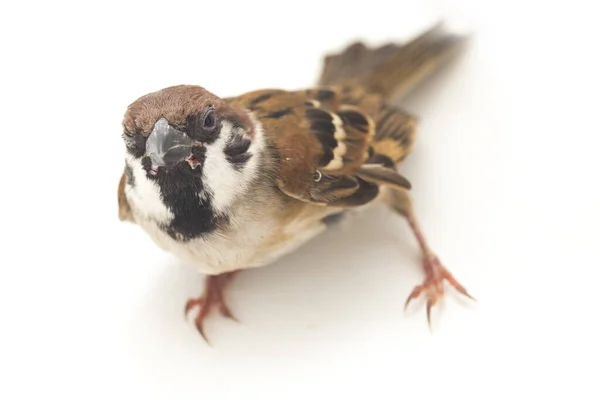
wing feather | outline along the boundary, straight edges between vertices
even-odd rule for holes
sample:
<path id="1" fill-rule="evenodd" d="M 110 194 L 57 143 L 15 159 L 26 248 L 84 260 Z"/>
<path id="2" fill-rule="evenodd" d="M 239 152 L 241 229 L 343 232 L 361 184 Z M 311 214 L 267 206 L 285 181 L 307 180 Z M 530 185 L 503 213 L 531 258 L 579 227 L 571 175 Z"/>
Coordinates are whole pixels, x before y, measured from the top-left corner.
<path id="1" fill-rule="evenodd" d="M 408 181 L 396 172 L 393 161 L 381 164 L 381 155 L 376 154 L 373 147 L 376 134 L 376 119 L 383 111 L 383 105 L 368 96 L 359 96 L 356 92 L 343 87 L 319 87 L 306 90 L 292 91 L 269 89 L 250 92 L 229 101 L 252 112 L 261 123 L 265 137 L 276 153 L 276 185 L 288 196 L 311 203 L 347 207 L 355 207 L 372 201 L 377 195 L 381 185 L 406 189 L 410 188 Z"/>

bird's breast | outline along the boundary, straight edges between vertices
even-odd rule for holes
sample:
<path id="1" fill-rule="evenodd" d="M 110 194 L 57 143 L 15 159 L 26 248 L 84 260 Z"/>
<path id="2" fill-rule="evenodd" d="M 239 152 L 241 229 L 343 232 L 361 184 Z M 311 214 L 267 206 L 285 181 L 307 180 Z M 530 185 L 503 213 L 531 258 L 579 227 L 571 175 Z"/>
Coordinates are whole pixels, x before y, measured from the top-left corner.
<path id="1" fill-rule="evenodd" d="M 260 267 L 271 263 L 296 249 L 325 230 L 327 226 L 323 223 L 321 218 L 307 218 L 299 213 L 298 218 L 288 220 L 286 224 L 282 224 L 275 213 L 247 220 L 224 230 L 215 232 L 205 236 L 187 241 L 178 241 L 163 230 L 157 223 L 147 219 L 136 221 L 159 247 L 173 254 L 186 264 L 192 266 L 202 273 L 212 275 L 237 270 Z"/>

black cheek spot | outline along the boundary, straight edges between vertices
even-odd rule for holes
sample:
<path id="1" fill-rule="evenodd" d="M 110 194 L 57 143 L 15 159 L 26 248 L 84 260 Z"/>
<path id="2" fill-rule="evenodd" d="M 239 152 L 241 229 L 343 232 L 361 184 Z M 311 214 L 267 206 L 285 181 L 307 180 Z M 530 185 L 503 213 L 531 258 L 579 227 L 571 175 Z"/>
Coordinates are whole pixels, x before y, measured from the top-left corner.
<path id="1" fill-rule="evenodd" d="M 237 138 L 230 141 L 226 146 L 224 150 L 225 154 L 231 156 L 240 154 L 246 152 L 249 148 L 251 144 L 251 140 L 248 138 L 242 137 L 244 138 Z"/>
<path id="2" fill-rule="evenodd" d="M 231 163 L 234 168 L 239 171 L 248 161 L 252 156 L 252 155 L 247 152 L 251 144 L 251 139 L 244 137 L 238 137 L 230 141 L 226 146 L 224 150 L 225 155 L 228 162 Z"/>
<path id="3" fill-rule="evenodd" d="M 237 155 L 233 156 L 229 156 L 227 157 L 227 161 L 232 164 L 233 168 L 237 171 L 240 171 L 246 164 L 250 159 L 253 155 L 249 153 L 244 153 Z"/>

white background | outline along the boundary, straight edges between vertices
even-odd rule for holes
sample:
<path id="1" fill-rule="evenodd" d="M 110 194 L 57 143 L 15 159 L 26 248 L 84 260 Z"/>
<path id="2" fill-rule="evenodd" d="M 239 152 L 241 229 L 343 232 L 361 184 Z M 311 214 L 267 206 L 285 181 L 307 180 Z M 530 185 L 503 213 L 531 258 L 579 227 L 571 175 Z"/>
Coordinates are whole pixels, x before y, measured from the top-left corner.
<path id="1" fill-rule="evenodd" d="M 598 398 L 598 303 L 600 202 L 598 21 L 592 2 L 458 1 L 371 1 L 363 2 L 205 2 L 175 3 L 32 2 L 0 7 L 2 143 L 0 289 L 0 398 L 40 398 L 54 392 L 64 398 L 226 399 L 435 398 L 458 396 L 463 399 L 538 398 L 554 393 L 562 398 Z M 458 30 L 476 32 L 471 47 L 460 59 L 403 103 L 421 118 L 417 148 L 402 170 L 413 183 L 417 212 L 433 249 L 479 302 L 464 302 L 450 291 L 442 309 L 437 309 L 433 334 L 428 329 L 422 303 L 403 313 L 403 300 L 422 277 L 417 246 L 403 220 L 379 207 L 323 236 L 271 266 L 239 274 L 227 295 L 240 324 L 213 316 L 205 327 L 215 347 L 206 346 L 182 312 L 187 297 L 200 295 L 203 278 L 181 262 L 157 249 L 138 227 L 117 221 L 116 188 L 124 164 L 120 122 L 127 105 L 143 94 L 174 84 L 199 84 L 224 97 L 264 87 L 303 88 L 317 80 L 322 55 L 361 37 L 370 44 L 407 40 L 442 17 Z"/>

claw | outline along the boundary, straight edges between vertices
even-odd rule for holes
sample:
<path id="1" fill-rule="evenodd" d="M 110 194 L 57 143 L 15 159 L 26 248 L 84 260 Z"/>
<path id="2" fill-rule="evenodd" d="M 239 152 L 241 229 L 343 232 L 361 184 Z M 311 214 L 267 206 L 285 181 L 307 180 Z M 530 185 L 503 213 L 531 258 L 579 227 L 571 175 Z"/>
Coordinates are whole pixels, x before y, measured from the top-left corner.
<path id="1" fill-rule="evenodd" d="M 428 325 L 431 331 L 431 309 L 433 305 L 431 300 L 428 300 L 427 303 L 427 315 Z"/>
<path id="2" fill-rule="evenodd" d="M 199 298 L 192 298 L 187 301 L 186 306 L 185 304 L 184 316 L 187 316 L 192 308 L 196 306 L 197 306 L 201 307 L 203 303 L 203 300 Z"/>
<path id="3" fill-rule="evenodd" d="M 204 331 L 203 320 L 196 319 L 195 324 L 196 327 L 199 333 L 208 345 L 212 347 L 212 345 L 210 341 L 208 339 Z"/>
<path id="4" fill-rule="evenodd" d="M 411 300 L 418 298 L 424 291 L 427 298 L 426 310 L 427 312 L 427 319 L 430 330 L 431 328 L 431 309 L 444 297 L 444 288 L 443 284 L 445 280 L 459 292 L 469 298 L 475 301 L 474 297 L 469 294 L 463 286 L 459 284 L 456 280 L 441 264 L 435 256 L 429 254 L 424 261 L 424 269 L 426 273 L 426 277 L 423 284 L 416 286 L 412 291 L 408 297 L 405 304 L 405 311 Z"/>
<path id="5" fill-rule="evenodd" d="M 227 284 L 229 283 L 234 272 L 217 276 L 209 276 L 206 281 L 205 290 L 202 296 L 198 298 L 193 298 L 188 300 L 185 306 L 185 313 L 186 317 L 193 307 L 199 306 L 199 310 L 194 321 L 196 328 L 208 345 L 212 346 L 205 333 L 204 328 L 204 322 L 206 318 L 216 306 L 221 315 L 236 321 L 238 321 L 232 314 L 225 302 L 223 292 Z"/>
<path id="6" fill-rule="evenodd" d="M 231 312 L 229 308 L 229 307 L 222 303 L 219 309 L 219 310 L 222 316 L 223 316 L 232 320 L 236 322 L 240 322 L 239 321 Z"/>
<path id="7" fill-rule="evenodd" d="M 414 288 L 406 300 L 404 308 L 405 312 L 410 302 L 415 299 L 419 297 L 422 291 L 423 287 L 424 286 L 420 285 Z"/>
<path id="8" fill-rule="evenodd" d="M 464 287 L 459 283 L 456 280 L 448 271 L 444 269 L 445 275 L 446 280 L 460 293 L 474 301 L 476 301 L 476 299 L 468 293 Z"/>

